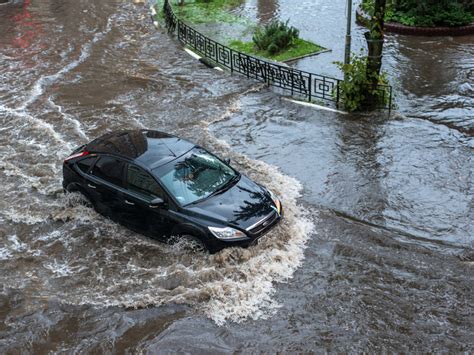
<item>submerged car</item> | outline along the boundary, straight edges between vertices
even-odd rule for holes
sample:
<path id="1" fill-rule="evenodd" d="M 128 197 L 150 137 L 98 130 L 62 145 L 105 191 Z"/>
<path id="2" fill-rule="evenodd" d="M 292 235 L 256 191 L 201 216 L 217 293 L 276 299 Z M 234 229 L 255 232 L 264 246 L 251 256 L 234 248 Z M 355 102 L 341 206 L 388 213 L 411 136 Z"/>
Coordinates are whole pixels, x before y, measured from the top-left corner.
<path id="1" fill-rule="evenodd" d="M 212 253 L 228 246 L 248 246 L 254 244 L 282 219 L 282 206 L 280 201 L 273 193 L 232 168 L 228 161 L 224 161 L 199 146 L 178 137 L 154 130 L 130 130 L 108 133 L 77 149 L 63 161 L 63 187 L 66 192 L 80 192 L 99 213 L 107 216 L 131 229 L 154 238 L 168 241 L 175 236 L 200 242 Z"/>

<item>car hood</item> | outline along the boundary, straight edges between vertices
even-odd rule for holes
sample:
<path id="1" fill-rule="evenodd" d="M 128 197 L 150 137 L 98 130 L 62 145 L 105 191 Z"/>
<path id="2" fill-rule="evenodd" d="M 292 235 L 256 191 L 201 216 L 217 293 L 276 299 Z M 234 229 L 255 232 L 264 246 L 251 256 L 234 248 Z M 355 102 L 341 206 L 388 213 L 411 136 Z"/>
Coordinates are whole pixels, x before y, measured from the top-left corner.
<path id="1" fill-rule="evenodd" d="M 242 175 L 237 183 L 229 189 L 222 193 L 210 197 L 193 205 L 186 207 L 186 210 L 192 214 L 198 215 L 202 218 L 232 226 L 242 229 L 246 229 L 258 222 L 275 210 L 275 206 L 267 191 L 262 187 L 258 185 L 248 178 Z"/>

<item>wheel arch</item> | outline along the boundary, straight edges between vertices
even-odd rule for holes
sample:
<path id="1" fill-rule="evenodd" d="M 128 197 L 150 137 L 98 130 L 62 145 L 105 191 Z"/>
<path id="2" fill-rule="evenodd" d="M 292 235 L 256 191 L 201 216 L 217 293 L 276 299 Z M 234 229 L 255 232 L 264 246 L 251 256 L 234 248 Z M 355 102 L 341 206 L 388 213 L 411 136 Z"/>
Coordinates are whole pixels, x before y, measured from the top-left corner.
<path id="1" fill-rule="evenodd" d="M 205 242 L 206 242 L 208 238 L 207 237 L 205 231 L 201 228 L 190 223 L 181 223 L 173 228 L 171 232 L 172 237 L 173 236 L 186 235 L 186 234 L 194 236 L 199 238 Z"/>

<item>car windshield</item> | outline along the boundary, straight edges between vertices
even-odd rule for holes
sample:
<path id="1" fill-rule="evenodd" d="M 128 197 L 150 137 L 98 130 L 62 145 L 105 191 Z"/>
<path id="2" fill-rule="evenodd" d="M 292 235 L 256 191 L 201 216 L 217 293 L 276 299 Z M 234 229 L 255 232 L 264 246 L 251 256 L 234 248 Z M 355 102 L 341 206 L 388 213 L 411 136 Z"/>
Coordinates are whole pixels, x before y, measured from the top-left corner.
<path id="1" fill-rule="evenodd" d="M 164 185 L 181 205 L 186 205 L 206 198 L 215 193 L 225 189 L 231 186 L 238 176 L 236 172 L 217 158 L 201 148 L 195 148 L 182 156 L 164 165 L 153 170 Z"/>

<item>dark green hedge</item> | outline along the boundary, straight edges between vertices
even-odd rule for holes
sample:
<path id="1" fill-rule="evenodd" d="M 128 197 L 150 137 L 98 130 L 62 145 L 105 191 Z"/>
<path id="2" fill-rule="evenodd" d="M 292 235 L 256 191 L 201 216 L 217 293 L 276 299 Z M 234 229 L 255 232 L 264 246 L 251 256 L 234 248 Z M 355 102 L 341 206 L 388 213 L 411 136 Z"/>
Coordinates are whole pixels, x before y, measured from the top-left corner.
<path id="1" fill-rule="evenodd" d="M 460 26 L 469 24 L 474 22 L 474 0 L 388 0 L 385 21 L 397 22 L 405 25 L 412 26 L 434 27 L 435 26 Z M 373 0 L 363 0 L 362 6 L 364 10 L 370 14 L 373 9 Z"/>

